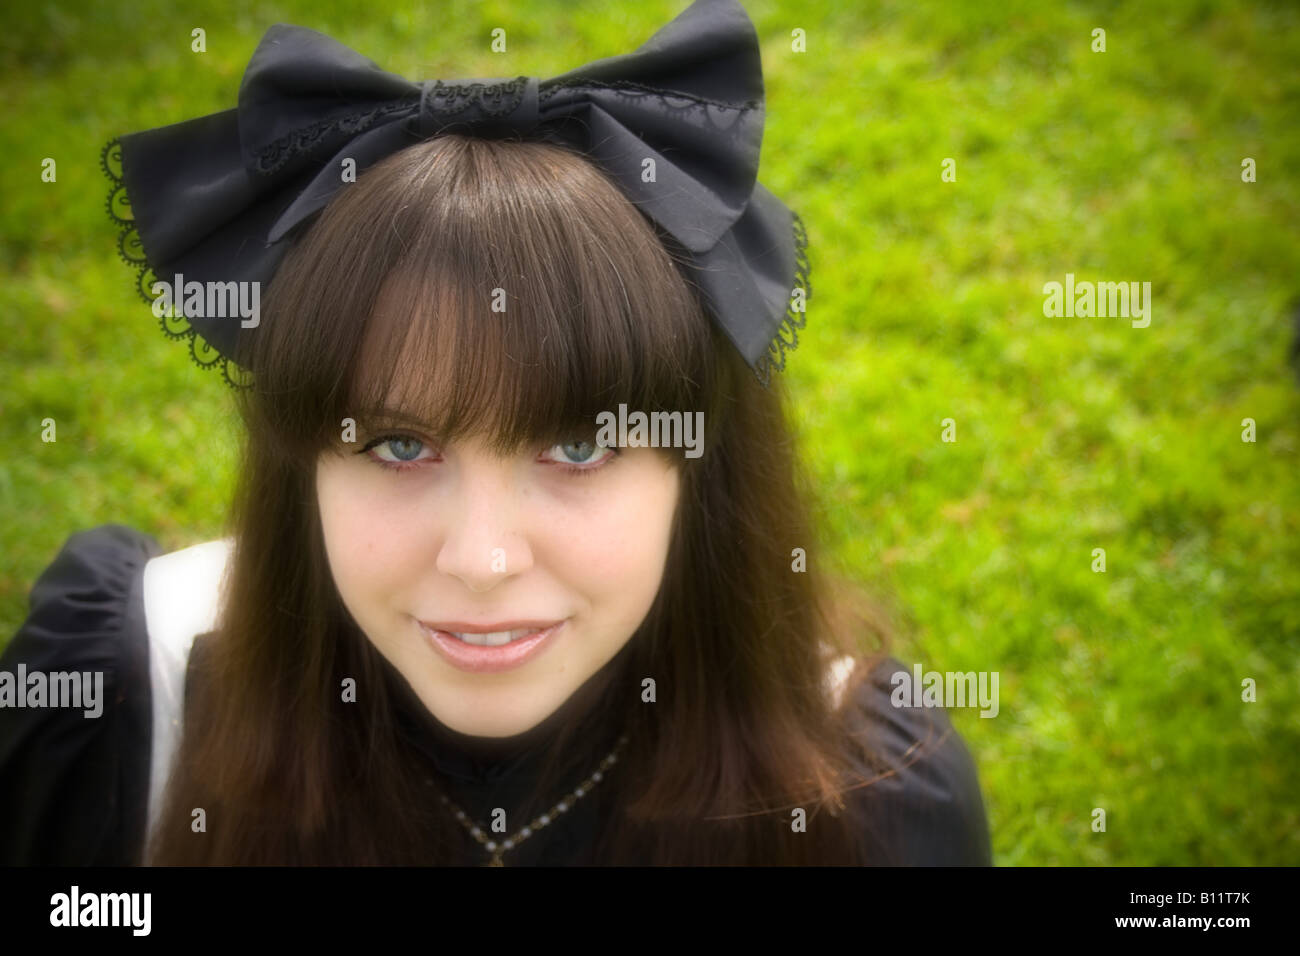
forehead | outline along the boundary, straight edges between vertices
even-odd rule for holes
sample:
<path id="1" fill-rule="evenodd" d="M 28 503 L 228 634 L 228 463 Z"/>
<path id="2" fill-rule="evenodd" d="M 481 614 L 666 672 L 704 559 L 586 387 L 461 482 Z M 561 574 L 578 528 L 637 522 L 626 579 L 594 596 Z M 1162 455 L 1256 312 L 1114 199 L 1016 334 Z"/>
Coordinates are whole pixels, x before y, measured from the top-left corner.
<path id="1" fill-rule="evenodd" d="M 593 383 L 570 374 L 584 362 L 567 360 L 575 353 L 580 330 L 556 326 L 556 314 L 548 314 L 549 328 L 538 331 L 536 317 L 543 312 L 516 302 L 514 314 L 493 311 L 491 289 L 479 295 L 434 274 L 393 273 L 375 300 L 351 388 L 351 404 L 368 423 L 416 426 L 447 441 L 472 440 L 489 445 L 504 454 L 517 451 L 522 444 L 540 438 L 552 438 L 594 424 L 603 402 L 593 394 Z"/>
<path id="2" fill-rule="evenodd" d="M 374 303 L 356 370 L 355 392 L 367 399 L 365 404 L 398 407 L 444 404 L 450 396 L 449 386 L 455 378 L 455 324 L 451 319 L 461 297 L 453 295 L 449 284 L 420 280 L 396 271 L 384 283 Z"/>

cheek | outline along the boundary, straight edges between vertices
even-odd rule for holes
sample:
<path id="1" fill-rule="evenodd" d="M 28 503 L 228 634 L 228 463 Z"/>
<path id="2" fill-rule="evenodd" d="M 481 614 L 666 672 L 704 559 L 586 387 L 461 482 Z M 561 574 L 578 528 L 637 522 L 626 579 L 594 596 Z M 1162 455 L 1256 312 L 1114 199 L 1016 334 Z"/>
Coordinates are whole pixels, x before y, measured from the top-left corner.
<path id="1" fill-rule="evenodd" d="M 322 527 L 329 562 L 341 595 L 350 606 L 384 594 L 399 586 L 403 580 L 402 569 L 410 566 L 416 559 L 411 547 L 418 539 L 410 534 L 409 524 L 401 521 L 390 503 L 369 493 L 364 484 L 354 481 L 341 469 L 322 468 L 318 473 L 317 489 Z"/>
<path id="2" fill-rule="evenodd" d="M 669 545 L 672 520 L 676 505 L 676 476 L 656 470 L 644 469 L 616 493 L 593 497 L 558 527 L 572 527 L 572 532 L 551 537 L 555 545 L 543 560 L 552 567 L 564 569 L 564 577 L 593 601 L 609 611 L 638 618 L 658 591 Z"/>

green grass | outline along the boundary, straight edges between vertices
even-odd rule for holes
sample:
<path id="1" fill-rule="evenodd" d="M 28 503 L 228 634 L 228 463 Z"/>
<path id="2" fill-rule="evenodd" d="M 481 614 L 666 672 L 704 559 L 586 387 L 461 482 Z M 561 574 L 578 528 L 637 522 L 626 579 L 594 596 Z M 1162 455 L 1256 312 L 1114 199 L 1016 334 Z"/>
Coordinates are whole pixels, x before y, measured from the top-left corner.
<path id="1" fill-rule="evenodd" d="M 1300 499 L 1300 400 L 1286 356 L 1300 264 L 1298 8 L 1268 3 L 1039 4 L 1033 1 L 839 4 L 747 3 L 762 39 L 769 108 L 761 179 L 800 212 L 809 228 L 815 280 L 808 327 L 789 366 L 804 450 L 830 505 L 832 562 L 888 596 L 903 632 L 897 654 L 939 670 L 998 670 L 1001 714 L 953 713 L 979 762 L 998 864 L 1297 864 L 1300 856 Z M 221 534 L 238 438 L 225 386 L 161 335 L 115 256 L 98 148 L 111 136 L 233 106 L 243 67 L 266 26 L 279 21 L 317 27 L 403 76 L 553 74 L 639 44 L 686 3 L 413 4 L 395 13 L 356 3 L 165 4 L 28 6 L 13 13 L 0 40 L 4 103 L 0 143 L 9 162 L 0 237 L 0 636 L 22 623 L 29 586 L 69 533 L 108 521 L 134 525 L 173 549 Z M 1152 282 L 1152 325 L 1135 330 L 1125 318 L 1044 318 L 1042 286 L 1072 271 L 1078 280 Z M 492 27 L 506 27 L 510 52 L 494 57 L 484 39 Z M 194 26 L 208 30 L 208 53 L 189 52 Z M 58 183 L 39 181 L 44 156 L 58 160 Z M 57 419 L 58 443 L 39 441 L 42 418 Z M 807 30 L 808 52 L 790 52 L 791 28 Z M 1107 29 L 1107 53 L 1090 52 L 1092 28 Z M 1258 182 L 1240 181 L 1244 156 L 1257 159 Z M 1258 702 L 1240 701 L 1242 678 L 1258 682 Z M 1107 810 L 1107 832 L 1091 832 L 1092 808 Z M 943 158 L 957 160 L 957 182 L 940 181 Z M 940 442 L 942 419 L 956 420 L 957 442 Z M 1255 444 L 1239 440 L 1245 417 L 1258 423 Z M 1106 573 L 1091 571 L 1093 548 L 1106 549 Z"/>

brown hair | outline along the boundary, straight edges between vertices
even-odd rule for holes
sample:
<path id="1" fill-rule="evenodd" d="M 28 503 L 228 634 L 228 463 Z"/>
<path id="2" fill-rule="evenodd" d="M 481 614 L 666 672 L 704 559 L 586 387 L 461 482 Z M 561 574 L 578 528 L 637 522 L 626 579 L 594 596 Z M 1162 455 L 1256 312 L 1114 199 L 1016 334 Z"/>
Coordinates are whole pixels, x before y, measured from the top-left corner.
<path id="1" fill-rule="evenodd" d="M 866 742 L 851 738 L 824 688 L 830 657 L 858 653 L 863 615 L 845 616 L 819 560 L 815 496 L 799 462 L 780 375 L 765 390 L 713 322 L 680 264 L 681 252 L 588 160 L 558 145 L 445 135 L 402 150 L 366 172 L 327 207 L 290 250 L 265 300 L 262 323 L 245 361 L 256 383 L 240 399 L 247 437 L 233 519 L 235 546 L 221 620 L 192 666 L 184 732 L 147 862 L 169 864 L 437 863 L 461 860 L 465 838 L 457 822 L 423 791 L 411 751 L 398 733 L 381 657 L 343 608 L 325 556 L 313 481 L 319 454 L 337 446 L 343 418 L 364 424 L 384 406 L 408 408 L 442 438 L 481 433 L 503 454 L 540 439 L 568 437 L 623 401 L 633 410 L 704 410 L 706 434 L 702 457 L 671 456 L 684 482 L 664 578 L 651 612 L 592 694 L 629 728 L 629 749 L 603 788 L 618 810 L 598 840 L 598 860 L 611 863 L 861 863 L 861 834 L 851 833 L 839 791 L 856 783 Z M 574 766 L 594 766 L 601 756 L 570 735 L 556 748 Z M 556 756 L 538 783 L 539 800 L 564 791 L 548 788 L 564 771 Z M 341 706 L 339 688 L 347 675 L 369 691 Z M 210 829 L 199 839 L 189 829 L 192 808 L 205 807 Z M 657 676 L 658 702 L 642 703 L 640 680 Z M 807 833 L 792 833 L 791 808 L 807 810 Z M 490 312 L 496 287 L 508 286 L 505 315 Z M 806 572 L 791 570 L 796 547 L 808 554 Z M 868 616 L 884 653 L 885 624 Z"/>

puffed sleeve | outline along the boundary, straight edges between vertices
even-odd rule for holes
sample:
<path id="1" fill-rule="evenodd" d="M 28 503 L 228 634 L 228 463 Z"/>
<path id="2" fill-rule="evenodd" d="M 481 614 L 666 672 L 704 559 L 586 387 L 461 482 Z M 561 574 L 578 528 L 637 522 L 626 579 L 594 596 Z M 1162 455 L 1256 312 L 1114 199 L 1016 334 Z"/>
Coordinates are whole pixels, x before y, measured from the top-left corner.
<path id="1" fill-rule="evenodd" d="M 72 535 L 31 591 L 29 616 L 0 657 L 0 680 L 24 700 L 9 699 L 0 710 L 0 865 L 132 865 L 140 862 L 147 810 L 151 732 L 150 669 L 142 590 L 144 564 L 162 550 L 153 538 L 121 525 L 106 525 Z M 80 674 L 81 706 L 48 706 L 68 703 L 70 680 L 50 676 Z M 38 701 L 33 687 L 45 683 L 45 706 L 25 706 Z M 57 697 L 50 690 L 62 682 L 64 693 Z M 18 684 L 20 674 L 26 677 L 27 688 Z M 93 693 L 101 675 L 102 691 Z"/>
<path id="2" fill-rule="evenodd" d="M 919 866 L 987 866 L 993 864 L 988 825 L 975 762 L 943 707 L 894 706 L 891 696 L 897 685 L 890 681 L 895 672 L 910 671 L 893 658 L 883 658 L 856 687 L 844 708 L 855 739 L 864 742 L 870 758 L 864 758 L 859 768 L 862 778 L 874 782 L 848 792 L 845 800 L 864 844 L 864 858 L 871 864 Z"/>

